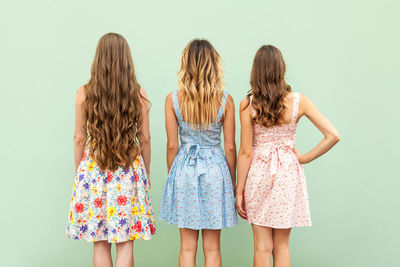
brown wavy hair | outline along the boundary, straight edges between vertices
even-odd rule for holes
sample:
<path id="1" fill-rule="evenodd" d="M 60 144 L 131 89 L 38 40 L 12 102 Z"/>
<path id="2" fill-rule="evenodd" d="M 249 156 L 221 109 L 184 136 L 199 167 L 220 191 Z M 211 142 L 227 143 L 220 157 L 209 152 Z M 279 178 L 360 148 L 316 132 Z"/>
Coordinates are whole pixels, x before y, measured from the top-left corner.
<path id="1" fill-rule="evenodd" d="M 100 37 L 91 69 L 91 77 L 89 81 L 85 86 L 85 97 L 84 107 L 86 122 L 86 126 L 88 134 L 86 144 L 89 148 L 89 154 L 98 164 L 102 171 L 107 169 L 114 171 L 120 166 L 128 169 L 141 151 L 141 138 L 142 104 L 148 102 L 140 92 L 141 88 L 136 79 L 133 61 L 128 43 L 120 34 L 112 33 L 108 33 Z"/>
<path id="2" fill-rule="evenodd" d="M 285 78 L 286 67 L 281 53 L 279 49 L 271 45 L 263 45 L 256 53 L 253 63 L 250 80 L 251 90 L 249 91 L 247 96 L 255 113 L 252 119 L 252 123 L 269 127 L 279 125 L 283 123 L 282 116 L 285 110 L 284 97 L 291 91 L 291 87 L 286 83 Z M 252 95 L 252 101 L 249 100 Z"/>
<path id="3" fill-rule="evenodd" d="M 181 109 L 183 120 L 191 124 L 195 127 L 206 129 L 216 120 L 219 107 L 222 103 L 223 89 L 223 83 L 222 79 L 223 73 L 220 56 L 208 40 L 194 39 L 185 48 L 182 54 L 181 61 L 181 65 L 178 71 L 178 87 L 180 91 Z"/>

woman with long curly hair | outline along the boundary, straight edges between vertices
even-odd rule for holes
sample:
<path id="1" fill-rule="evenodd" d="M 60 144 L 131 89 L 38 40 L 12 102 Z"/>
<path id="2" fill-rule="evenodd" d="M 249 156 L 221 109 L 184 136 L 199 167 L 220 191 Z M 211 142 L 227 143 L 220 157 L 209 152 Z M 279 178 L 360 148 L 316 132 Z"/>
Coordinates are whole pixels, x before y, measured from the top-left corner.
<path id="1" fill-rule="evenodd" d="M 232 97 L 223 90 L 221 62 L 220 56 L 214 48 L 208 41 L 196 39 L 190 42 L 183 51 L 180 68 L 178 72 L 178 88 L 167 96 L 165 104 L 165 120 L 167 136 L 167 158 L 168 176 L 164 189 L 160 213 L 160 220 L 164 220 L 177 225 L 180 231 L 181 241 L 181 248 L 179 258 L 179 266 L 186 267 L 194 267 L 196 255 L 199 231 L 202 231 L 203 248 L 205 259 L 205 266 L 221 266 L 220 241 L 221 228 L 231 227 L 237 224 L 237 218 L 235 209 L 233 185 L 236 179 L 236 158 L 234 105 Z M 222 148 L 220 135 L 223 128 L 225 154 Z M 178 129 L 181 143 L 178 147 Z"/>
<path id="2" fill-rule="evenodd" d="M 93 266 L 112 266 L 111 250 L 111 243 L 116 243 L 117 251 L 116 266 L 133 266 L 133 239 L 149 240 L 155 231 L 149 179 L 150 161 L 149 102 L 144 91 L 137 82 L 131 54 L 127 41 L 120 35 L 115 33 L 108 33 L 100 38 L 91 69 L 91 78 L 87 84 L 78 89 L 76 97 L 74 148 L 75 167 L 76 175 L 70 205 L 68 223 L 66 231 L 70 239 L 84 239 L 94 243 Z"/>
<path id="3" fill-rule="evenodd" d="M 238 158 L 238 181 L 236 193 L 237 208 L 240 216 L 251 223 L 254 237 L 254 267 L 269 267 L 272 254 L 275 267 L 290 267 L 289 246 L 289 235 L 292 227 L 300 227 L 311 226 L 307 188 L 302 164 L 308 163 L 330 150 L 339 140 L 339 135 L 337 130 L 306 96 L 291 91 L 291 87 L 286 83 L 285 78 L 286 67 L 281 53 L 277 48 L 271 45 L 264 45 L 257 52 L 254 58 L 250 81 L 251 89 L 248 95 L 240 104 L 241 131 L 241 141 Z M 324 138 L 316 147 L 306 154 L 299 153 L 295 148 L 295 142 L 296 130 L 299 119 L 305 115 L 323 134 Z"/>

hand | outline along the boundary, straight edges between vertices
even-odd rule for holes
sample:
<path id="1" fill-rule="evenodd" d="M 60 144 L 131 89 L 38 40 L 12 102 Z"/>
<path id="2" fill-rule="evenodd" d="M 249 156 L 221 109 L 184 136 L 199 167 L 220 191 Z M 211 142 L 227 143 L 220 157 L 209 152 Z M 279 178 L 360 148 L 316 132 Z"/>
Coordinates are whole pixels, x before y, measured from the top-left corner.
<path id="1" fill-rule="evenodd" d="M 146 172 L 147 176 L 147 180 L 150 190 L 151 188 L 151 183 L 150 176 L 150 172 Z"/>
<path id="2" fill-rule="evenodd" d="M 245 205 L 243 194 L 243 192 L 237 192 L 236 195 L 236 209 L 237 209 L 240 216 L 241 217 L 246 220 L 247 220 L 247 214 L 246 210 Z"/>
<path id="3" fill-rule="evenodd" d="M 304 155 L 302 154 L 301 154 L 294 146 L 293 151 L 295 154 L 300 164 L 304 164 L 306 163 L 304 159 Z"/>

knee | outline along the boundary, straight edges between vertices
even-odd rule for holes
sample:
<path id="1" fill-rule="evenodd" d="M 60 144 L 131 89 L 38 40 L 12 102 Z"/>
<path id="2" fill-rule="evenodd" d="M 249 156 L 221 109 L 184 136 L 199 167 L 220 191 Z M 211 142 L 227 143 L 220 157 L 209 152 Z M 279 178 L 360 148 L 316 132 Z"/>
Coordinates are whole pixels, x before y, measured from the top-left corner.
<path id="1" fill-rule="evenodd" d="M 289 244 L 285 243 L 281 243 L 277 244 L 274 244 L 273 248 L 273 252 L 274 254 L 279 253 L 285 253 L 289 251 Z"/>
<path id="2" fill-rule="evenodd" d="M 197 249 L 197 243 L 190 243 L 186 242 L 181 244 L 181 252 L 184 253 L 196 253 Z"/>
<path id="3" fill-rule="evenodd" d="M 272 253 L 274 248 L 273 243 L 256 242 L 254 248 L 256 252 L 264 254 L 270 254 Z"/>
<path id="4" fill-rule="evenodd" d="M 213 244 L 203 243 L 203 250 L 204 254 L 209 254 L 211 253 L 216 254 L 220 253 L 220 248 L 219 244 Z"/>
<path id="5" fill-rule="evenodd" d="M 106 241 L 98 241 L 94 242 L 94 249 L 96 253 L 96 251 L 100 252 L 107 251 L 111 249 L 111 244 Z"/>

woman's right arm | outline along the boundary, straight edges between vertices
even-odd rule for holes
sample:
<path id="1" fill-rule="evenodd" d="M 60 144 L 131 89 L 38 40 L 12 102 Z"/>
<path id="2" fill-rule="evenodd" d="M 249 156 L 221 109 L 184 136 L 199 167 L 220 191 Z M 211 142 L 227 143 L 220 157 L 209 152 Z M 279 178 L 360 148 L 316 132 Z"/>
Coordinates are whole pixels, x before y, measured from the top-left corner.
<path id="1" fill-rule="evenodd" d="M 178 124 L 176 116 L 174 110 L 172 99 L 172 93 L 171 93 L 166 97 L 165 106 L 165 125 L 167 137 L 167 165 L 168 173 L 177 154 L 178 150 L 179 143 L 178 138 Z"/>
<path id="2" fill-rule="evenodd" d="M 301 115 L 305 115 L 321 132 L 324 136 L 323 140 L 319 143 L 310 151 L 302 155 L 297 149 L 294 149 L 298 159 L 300 163 L 304 164 L 311 162 L 331 149 L 340 139 L 339 133 L 333 124 L 321 113 L 313 102 L 305 96 L 301 94 L 300 103 L 300 109 L 299 111 Z"/>
<path id="3" fill-rule="evenodd" d="M 75 173 L 78 168 L 83 155 L 85 146 L 85 142 L 87 137 L 86 125 L 84 121 L 85 119 L 84 113 L 84 109 L 83 105 L 85 101 L 85 92 L 84 87 L 80 87 L 76 93 L 75 110 L 75 118 L 74 141 L 74 155 Z"/>

